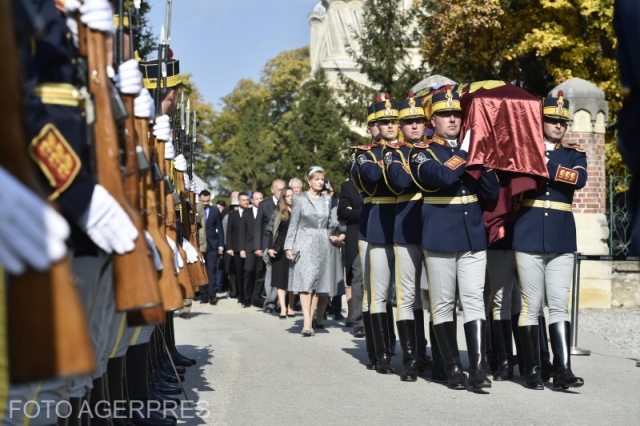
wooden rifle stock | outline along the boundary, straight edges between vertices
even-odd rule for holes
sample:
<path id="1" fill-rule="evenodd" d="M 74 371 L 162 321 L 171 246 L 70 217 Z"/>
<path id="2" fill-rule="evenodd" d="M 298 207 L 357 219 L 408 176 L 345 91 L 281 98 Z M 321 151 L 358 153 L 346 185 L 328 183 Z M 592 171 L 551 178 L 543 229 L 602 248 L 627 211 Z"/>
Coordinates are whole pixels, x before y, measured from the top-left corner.
<path id="1" fill-rule="evenodd" d="M 189 197 L 191 203 L 194 208 L 192 212 L 190 212 L 191 217 L 189 222 L 190 226 L 191 235 L 191 239 L 195 245 L 197 251 L 200 259 L 204 259 L 204 254 L 201 252 L 198 235 L 198 219 L 203 221 L 203 218 L 199 218 L 197 212 L 195 196 L 194 192 L 189 192 Z M 206 280 L 204 284 L 208 284 L 209 280 L 208 277 L 208 273 L 204 262 L 198 262 L 204 274 L 204 279 Z M 206 237 L 206 226 L 205 228 L 205 239 Z M 201 226 L 205 226 L 204 222 Z"/>
<path id="2" fill-rule="evenodd" d="M 146 228 L 149 232 L 160 254 L 163 264 L 163 270 L 159 272 L 159 281 L 164 310 L 167 311 L 178 309 L 184 307 L 184 302 L 176 276 L 174 272 L 175 268 L 173 251 L 169 245 L 164 234 L 160 232 L 160 226 L 158 218 L 157 201 L 154 183 L 150 172 L 146 172 L 143 177 L 142 183 L 144 191 L 144 195 L 141 200 L 142 202 L 142 210 L 146 212 L 144 217 Z M 148 136 L 148 125 L 146 119 L 136 119 L 136 130 L 146 156 L 151 159 Z"/>
<path id="3" fill-rule="evenodd" d="M 208 284 L 208 277 L 203 263 L 201 262 L 202 256 L 197 239 L 197 228 L 195 232 L 192 232 L 191 227 L 192 218 L 190 217 L 192 212 L 189 211 L 187 204 L 187 198 L 190 191 L 187 191 L 184 179 L 184 172 L 177 171 L 177 182 L 180 187 L 181 213 L 182 231 L 183 235 L 196 250 L 198 254 L 198 260 L 196 263 L 188 264 L 189 272 L 193 287 Z M 192 202 L 193 212 L 195 214 L 195 204 Z M 193 225 L 197 226 L 197 222 L 193 221 Z"/>
<path id="4" fill-rule="evenodd" d="M 6 293 L 3 285 L 0 289 L 6 296 L 4 306 L 0 306 L 0 315 L 4 316 L 6 311 L 9 371 L 11 383 L 43 380 L 56 377 L 91 373 L 95 368 L 95 357 L 88 330 L 86 317 L 74 282 L 70 258 L 66 257 L 44 272 L 39 272 L 29 269 L 22 275 L 9 277 Z M 21 82 L 19 68 L 21 62 L 16 47 L 10 1 L 0 1 L 0 56 L 8 62 L 0 68 L 0 91 L 3 95 L 3 101 L 0 105 L 0 125 L 5 133 L 0 149 L 0 164 L 34 192 L 40 193 L 33 170 L 33 163 L 27 155 L 22 123 Z"/>
<path id="5" fill-rule="evenodd" d="M 158 306 L 162 303 L 154 267 L 142 228 L 142 220 L 137 210 L 132 207 L 125 197 L 120 170 L 118 139 L 111 105 L 106 64 L 105 34 L 85 28 L 78 18 L 79 42 L 79 53 L 87 53 L 89 74 L 88 79 L 89 91 L 92 95 L 95 109 L 95 120 L 94 124 L 95 146 L 98 180 L 107 190 L 127 213 L 139 233 L 133 251 L 121 255 L 113 254 L 114 276 L 114 290 L 117 311 L 129 311 Z"/>
<path id="6" fill-rule="evenodd" d="M 186 254 L 181 246 L 181 242 L 177 240 L 177 235 L 175 209 L 173 198 L 173 194 L 165 194 L 165 182 L 163 181 L 159 184 L 161 197 L 165 201 L 160 203 L 162 217 L 164 217 L 164 229 L 165 235 L 173 240 L 176 244 L 179 253 L 185 266 L 187 263 L 186 258 Z M 187 268 L 184 267 L 179 269 L 178 276 L 178 281 L 182 294 L 184 298 L 191 298 L 195 297 L 192 284 Z M 164 142 L 156 139 L 156 156 L 160 170 L 163 176 L 167 175 L 166 170 L 170 165 L 170 160 L 163 160 L 164 156 Z"/>

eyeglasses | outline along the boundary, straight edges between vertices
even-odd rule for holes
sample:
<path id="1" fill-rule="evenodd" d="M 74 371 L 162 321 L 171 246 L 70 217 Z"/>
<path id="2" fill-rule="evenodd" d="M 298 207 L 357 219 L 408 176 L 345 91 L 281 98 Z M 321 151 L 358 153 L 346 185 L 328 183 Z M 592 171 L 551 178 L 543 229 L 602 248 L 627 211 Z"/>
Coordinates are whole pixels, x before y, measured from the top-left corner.
<path id="1" fill-rule="evenodd" d="M 413 118 L 403 119 L 401 120 L 401 124 L 406 125 L 420 124 L 424 124 L 426 119 L 417 117 L 418 118 Z"/>
<path id="2" fill-rule="evenodd" d="M 381 126 L 387 126 L 391 124 L 396 125 L 397 125 L 399 121 L 396 119 L 386 119 L 382 120 L 378 120 L 376 123 Z"/>

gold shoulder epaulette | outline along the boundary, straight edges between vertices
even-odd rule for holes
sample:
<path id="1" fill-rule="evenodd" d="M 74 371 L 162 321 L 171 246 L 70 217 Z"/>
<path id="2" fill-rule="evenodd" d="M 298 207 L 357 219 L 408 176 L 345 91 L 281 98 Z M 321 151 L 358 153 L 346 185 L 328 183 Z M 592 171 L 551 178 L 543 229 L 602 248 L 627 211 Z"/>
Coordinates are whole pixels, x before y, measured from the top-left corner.
<path id="1" fill-rule="evenodd" d="M 415 148 L 428 148 L 431 142 L 432 141 L 427 140 L 425 141 L 420 142 L 413 144 L 414 149 Z"/>
<path id="2" fill-rule="evenodd" d="M 355 150 L 371 150 L 372 148 L 376 146 L 376 144 L 370 144 L 368 145 L 363 145 L 350 147 L 350 149 Z"/>
<path id="3" fill-rule="evenodd" d="M 569 145 L 564 145 L 562 146 L 569 149 L 573 149 L 579 152 L 586 153 L 587 151 L 585 148 L 578 144 L 573 144 Z"/>
<path id="4" fill-rule="evenodd" d="M 406 145 L 405 143 L 400 141 L 396 141 L 396 142 L 387 143 L 386 146 L 396 149 L 397 149 L 403 146 L 407 146 Z"/>

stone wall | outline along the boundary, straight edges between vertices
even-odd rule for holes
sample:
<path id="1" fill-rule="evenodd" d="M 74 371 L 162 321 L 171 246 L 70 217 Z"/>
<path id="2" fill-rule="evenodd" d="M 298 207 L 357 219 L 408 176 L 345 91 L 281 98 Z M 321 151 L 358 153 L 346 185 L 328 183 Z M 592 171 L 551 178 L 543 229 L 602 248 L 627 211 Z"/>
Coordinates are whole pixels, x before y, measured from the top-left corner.
<path id="1" fill-rule="evenodd" d="M 631 308 L 640 306 L 640 264 L 637 262 L 613 262 L 612 287 L 612 295 L 611 308 L 621 307 L 626 308 Z"/>

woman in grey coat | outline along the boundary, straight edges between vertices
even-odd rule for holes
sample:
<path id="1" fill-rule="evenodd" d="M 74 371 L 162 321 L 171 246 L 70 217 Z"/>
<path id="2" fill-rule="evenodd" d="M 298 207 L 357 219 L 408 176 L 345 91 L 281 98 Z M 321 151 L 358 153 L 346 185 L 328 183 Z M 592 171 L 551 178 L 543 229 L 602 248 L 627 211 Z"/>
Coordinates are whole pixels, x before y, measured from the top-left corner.
<path id="1" fill-rule="evenodd" d="M 289 290 L 299 294 L 304 317 L 303 328 L 302 332 L 303 336 L 311 336 L 315 334 L 312 328 L 312 318 L 317 306 L 319 318 L 323 313 L 327 298 L 335 294 L 336 288 L 332 270 L 329 266 L 333 255 L 330 237 L 339 223 L 331 218 L 331 201 L 329 196 L 321 194 L 325 180 L 324 170 L 317 165 L 309 169 L 306 175 L 307 183 L 309 190 L 295 197 L 294 196 L 289 227 L 284 246 L 286 257 L 292 260 L 289 275 Z M 324 298 L 318 307 L 318 297 Z"/>

